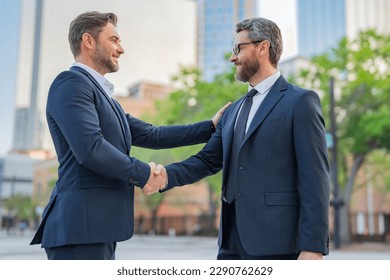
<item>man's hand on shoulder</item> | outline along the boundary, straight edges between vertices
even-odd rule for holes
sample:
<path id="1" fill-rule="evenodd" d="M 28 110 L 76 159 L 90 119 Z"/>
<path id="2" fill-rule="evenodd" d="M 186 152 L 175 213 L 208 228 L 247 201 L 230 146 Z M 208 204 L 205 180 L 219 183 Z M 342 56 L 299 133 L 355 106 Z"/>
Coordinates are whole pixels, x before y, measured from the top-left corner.
<path id="1" fill-rule="evenodd" d="M 212 119 L 212 120 L 214 127 L 215 128 L 216 128 L 218 123 L 222 116 L 224 112 L 231 104 L 231 102 L 229 102 L 223 106 L 215 115 Z"/>

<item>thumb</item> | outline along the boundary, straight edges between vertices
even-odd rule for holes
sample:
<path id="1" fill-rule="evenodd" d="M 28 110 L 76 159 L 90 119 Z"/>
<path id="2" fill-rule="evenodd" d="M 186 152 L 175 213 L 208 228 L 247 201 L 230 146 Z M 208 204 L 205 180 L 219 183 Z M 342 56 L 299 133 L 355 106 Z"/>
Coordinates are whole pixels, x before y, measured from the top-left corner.
<path id="1" fill-rule="evenodd" d="M 155 162 L 152 162 L 148 163 L 151 169 L 151 173 L 152 172 L 155 170 L 156 166 Z"/>
<path id="2" fill-rule="evenodd" d="M 154 174 L 157 175 L 161 174 L 162 169 L 163 169 L 161 164 L 158 164 L 154 171 Z"/>

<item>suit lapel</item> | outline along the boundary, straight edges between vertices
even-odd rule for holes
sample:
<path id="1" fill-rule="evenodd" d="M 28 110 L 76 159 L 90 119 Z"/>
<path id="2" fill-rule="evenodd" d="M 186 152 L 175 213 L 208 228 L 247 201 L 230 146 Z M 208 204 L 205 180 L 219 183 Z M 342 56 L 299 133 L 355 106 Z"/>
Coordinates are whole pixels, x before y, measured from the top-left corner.
<path id="1" fill-rule="evenodd" d="M 244 138 L 243 145 L 247 139 L 253 134 L 257 127 L 261 125 L 261 124 L 265 119 L 274 107 L 284 95 L 287 88 L 287 83 L 285 79 L 281 76 L 275 83 L 261 104 L 254 117 L 252 121 Z"/>
<path id="2" fill-rule="evenodd" d="M 222 138 L 227 140 L 225 142 L 224 140 L 224 145 L 223 149 L 224 153 L 224 157 L 226 160 L 226 162 L 229 162 L 230 154 L 233 138 L 235 123 L 239 110 L 245 98 L 241 98 L 236 104 L 237 105 L 233 108 L 231 113 L 225 125 L 223 125 L 227 128 Z"/>
<path id="3" fill-rule="evenodd" d="M 264 120 L 280 99 L 284 96 L 284 92 L 287 88 L 287 83 L 283 77 L 281 76 L 274 84 L 259 108 L 254 117 L 243 141 L 243 145 L 247 139 L 252 135 L 255 130 Z M 244 100 L 244 97 L 238 100 L 229 117 L 224 125 L 224 129 L 227 129 L 223 134 L 223 158 L 225 163 L 224 170 L 229 170 L 231 150 L 232 143 L 235 123 L 239 110 Z M 227 172 L 223 172 L 223 187 L 227 179 Z"/>
<path id="4" fill-rule="evenodd" d="M 120 111 L 118 109 L 111 98 L 107 96 L 106 92 L 104 90 L 101 86 L 92 76 L 92 75 L 82 68 L 77 66 L 75 66 L 71 67 L 71 70 L 76 71 L 78 71 L 84 73 L 93 83 L 100 91 L 105 99 L 110 105 L 118 119 L 120 124 L 123 136 L 126 146 L 129 150 L 129 144 L 128 144 L 126 135 L 125 131 L 125 127 L 122 120 Z"/>

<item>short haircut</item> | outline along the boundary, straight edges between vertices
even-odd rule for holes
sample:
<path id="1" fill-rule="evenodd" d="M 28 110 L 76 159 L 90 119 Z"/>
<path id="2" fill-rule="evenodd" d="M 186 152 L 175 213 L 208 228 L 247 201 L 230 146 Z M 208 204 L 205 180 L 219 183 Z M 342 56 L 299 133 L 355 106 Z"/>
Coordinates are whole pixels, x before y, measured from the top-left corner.
<path id="1" fill-rule="evenodd" d="M 280 59 L 283 49 L 283 44 L 281 32 L 278 26 L 273 22 L 267 19 L 259 17 L 244 20 L 236 25 L 236 32 L 238 33 L 245 30 L 249 30 L 248 37 L 251 41 L 257 41 L 268 40 L 270 44 L 269 54 L 269 59 L 272 65 L 276 68 Z"/>
<path id="2" fill-rule="evenodd" d="M 70 47 L 74 57 L 78 56 L 80 53 L 80 48 L 82 40 L 82 35 L 85 33 L 89 33 L 96 41 L 100 33 L 105 26 L 109 23 L 112 23 L 115 27 L 117 23 L 117 16 L 113 13 L 102 13 L 95 11 L 89 11 L 91 12 L 86 12 L 76 17 L 71 23 L 69 27 L 68 39 L 70 44 Z"/>

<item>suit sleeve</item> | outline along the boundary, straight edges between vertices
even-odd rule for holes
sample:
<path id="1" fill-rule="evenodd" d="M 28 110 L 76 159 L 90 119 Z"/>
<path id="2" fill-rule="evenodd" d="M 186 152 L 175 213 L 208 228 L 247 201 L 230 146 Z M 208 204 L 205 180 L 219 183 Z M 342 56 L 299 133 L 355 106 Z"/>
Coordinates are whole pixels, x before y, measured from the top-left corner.
<path id="1" fill-rule="evenodd" d="M 71 71 L 67 71 L 59 75 L 53 84 L 50 90 L 47 105 L 47 117 L 53 119 L 51 131 L 59 130 L 57 133 L 62 133 L 67 143 L 59 143 L 62 145 L 69 145 L 69 148 L 79 163 L 84 165 L 94 171 L 107 177 L 114 178 L 133 183 L 139 186 L 144 186 L 148 179 L 150 174 L 150 169 L 149 165 L 127 155 L 106 141 L 99 126 L 99 117 L 94 102 L 93 89 L 89 82 L 81 76 Z M 53 138 L 57 138 L 56 132 L 52 133 Z M 67 156 L 59 154 L 58 156 L 62 158 Z M 62 153 L 58 149 L 56 153 Z M 59 139 L 52 139 L 59 142 Z"/>
<path id="2" fill-rule="evenodd" d="M 139 147 L 155 149 L 162 149 L 179 147 L 203 143 L 207 142 L 211 137 L 213 130 L 213 125 L 211 120 L 187 125 L 163 126 L 154 126 L 141 120 L 131 116 L 132 115 L 127 114 L 127 118 L 130 128 L 132 136 L 132 144 Z"/>
<path id="3" fill-rule="evenodd" d="M 168 175 L 168 186 L 163 191 L 168 190 L 176 186 L 182 186 L 196 182 L 203 178 L 218 173 L 222 168 L 222 160 L 223 156 L 222 141 L 222 127 L 225 120 L 225 114 L 224 114 L 217 126 L 216 131 L 204 147 L 200 152 L 181 162 L 174 163 L 167 166 L 166 167 Z"/>
<path id="4" fill-rule="evenodd" d="M 308 91 L 301 96 L 294 113 L 294 129 L 293 133 L 295 150 L 298 167 L 298 171 L 299 189 L 301 208 L 300 242 L 301 250 L 319 252 L 327 255 L 328 247 L 328 223 L 330 191 L 329 182 L 329 170 L 328 163 L 324 121 L 322 115 L 319 97 L 314 91 Z"/>

